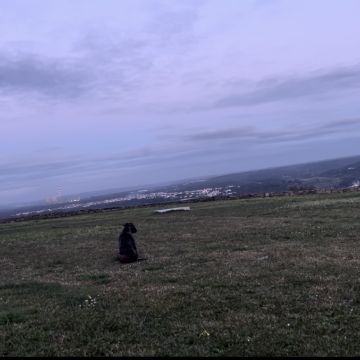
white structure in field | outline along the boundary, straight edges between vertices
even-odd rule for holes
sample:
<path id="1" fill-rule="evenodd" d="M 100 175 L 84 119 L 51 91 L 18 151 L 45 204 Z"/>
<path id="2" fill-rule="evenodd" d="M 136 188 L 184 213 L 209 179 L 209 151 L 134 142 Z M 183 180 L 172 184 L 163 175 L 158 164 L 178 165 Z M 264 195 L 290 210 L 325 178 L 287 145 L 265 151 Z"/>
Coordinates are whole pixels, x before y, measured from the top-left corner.
<path id="1" fill-rule="evenodd" d="M 175 208 L 171 208 L 158 210 L 155 210 L 155 213 L 165 213 L 173 211 L 189 211 L 190 209 L 190 207 L 179 207 Z"/>

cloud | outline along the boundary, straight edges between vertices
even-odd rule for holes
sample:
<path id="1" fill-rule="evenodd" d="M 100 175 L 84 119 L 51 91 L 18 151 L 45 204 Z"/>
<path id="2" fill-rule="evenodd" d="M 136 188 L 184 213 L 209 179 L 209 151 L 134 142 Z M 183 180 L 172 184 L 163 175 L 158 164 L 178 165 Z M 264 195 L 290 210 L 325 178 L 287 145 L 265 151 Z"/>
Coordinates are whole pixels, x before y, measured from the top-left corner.
<path id="1" fill-rule="evenodd" d="M 144 53 L 148 46 L 146 39 L 141 37 L 126 37 L 121 34 L 115 37 L 110 34 L 116 33 L 116 29 L 107 28 L 102 27 L 101 31 L 90 31 L 73 44 L 72 49 L 75 53 L 78 53 L 82 56 L 92 59 L 92 63 L 99 65 L 107 66 L 111 64 L 131 65 L 135 68 L 147 68 L 149 65 L 149 59 L 145 58 Z"/>
<path id="2" fill-rule="evenodd" d="M 0 166 L 0 184 L 10 184 L 13 182 L 25 180 L 43 179 L 72 174 L 74 175 L 83 174 L 108 170 L 115 173 L 123 168 L 139 168 L 163 162 L 171 162 L 172 160 L 189 156 L 194 153 L 192 150 L 179 148 L 168 149 L 166 151 L 160 147 L 156 148 L 147 147 L 143 147 L 125 153 L 106 156 L 90 157 L 78 156 L 74 156 L 55 161 L 49 160 L 44 160 L 29 164 L 25 159 L 11 162 L 3 162 Z"/>
<path id="3" fill-rule="evenodd" d="M 141 88 L 141 77 L 152 67 L 152 59 L 148 53 L 148 45 L 144 39 L 116 38 L 106 36 L 106 33 L 96 34 L 90 32 L 72 45 L 71 52 L 59 57 L 51 57 L 22 51 L 17 53 L 0 52 L 0 95 L 16 96 L 20 94 L 33 94 L 52 98 L 75 99 L 84 96 L 92 95 L 96 98 L 107 97 L 113 98 L 120 92 L 127 92 L 136 88 Z"/>
<path id="4" fill-rule="evenodd" d="M 236 139 L 237 140 L 255 142 L 274 142 L 294 140 L 302 139 L 309 135 L 309 133 L 303 133 L 299 134 L 294 131 L 265 131 L 258 129 L 255 127 L 246 127 L 242 128 L 238 128 L 222 129 L 210 131 L 199 132 L 185 137 L 187 140 L 199 142 L 197 141 L 215 141 L 222 140 L 220 141 L 232 140 Z"/>
<path id="5" fill-rule="evenodd" d="M 351 119 L 346 119 L 338 120 L 326 123 L 327 124 L 322 125 L 322 128 L 327 129 L 333 129 L 337 128 L 338 129 L 351 127 L 360 125 L 360 118 L 355 118 Z"/>
<path id="6" fill-rule="evenodd" d="M 7 162 L 3 161 L 0 165 L 0 184 L 5 185 L 10 185 L 19 181 L 40 180 L 62 176 L 97 173 L 99 176 L 102 172 L 111 171 L 114 177 L 124 169 L 143 170 L 148 167 L 158 166 L 162 163 L 170 165 L 174 163 L 178 164 L 183 161 L 187 162 L 205 158 L 233 152 L 235 147 L 253 145 L 272 144 L 288 142 L 294 143 L 306 140 L 319 139 L 327 135 L 345 133 L 360 125 L 360 117 L 333 121 L 313 126 L 298 128 L 277 130 L 265 130 L 250 126 L 212 130 L 204 130 L 178 136 L 174 141 L 172 147 L 165 144 L 154 146 L 146 146 L 122 153 L 105 156 L 96 156 L 92 157 L 80 156 L 64 157 L 55 161 L 47 159 L 29 164 L 26 160 Z"/>
<path id="7" fill-rule="evenodd" d="M 219 140 L 219 139 L 223 140 L 237 138 L 244 138 L 253 137 L 259 134 L 254 127 L 242 127 L 240 128 L 223 129 L 208 131 L 203 131 L 189 135 L 184 135 L 185 139 L 193 141 L 198 141 Z"/>
<path id="8" fill-rule="evenodd" d="M 191 8 L 180 10 L 170 10 L 162 12 L 156 16 L 146 29 L 148 33 L 155 35 L 161 40 L 166 41 L 173 40 L 175 37 L 180 38 L 184 36 L 188 39 L 187 35 L 192 34 L 193 28 L 195 24 L 198 19 L 198 9 L 195 3 L 194 6 Z"/>
<path id="9" fill-rule="evenodd" d="M 331 94 L 340 91 L 355 89 L 360 89 L 360 65 L 355 66 L 337 69 L 323 73 L 314 72 L 309 76 L 278 79 L 274 78 L 261 81 L 255 84 L 255 90 L 248 92 L 244 92 L 240 94 L 230 94 L 217 101 L 212 107 L 219 108 L 257 105 L 272 102 L 276 102 L 304 98 L 312 98 L 321 95 Z"/>
<path id="10" fill-rule="evenodd" d="M 190 135 L 182 135 L 185 140 L 198 142 L 220 140 L 224 141 L 237 139 L 238 140 L 256 142 L 270 142 L 272 143 L 290 141 L 300 141 L 345 131 L 354 126 L 360 125 L 360 118 L 355 118 L 353 119 L 346 119 L 334 121 L 308 128 L 284 130 L 278 130 L 274 131 L 262 130 L 252 126 L 226 129 L 219 129 L 210 131 L 206 130 L 197 132 Z"/>
<path id="11" fill-rule="evenodd" d="M 78 96 L 88 91 L 91 81 L 91 75 L 77 63 L 71 63 L 62 59 L 57 59 L 37 56 L 23 53 L 15 55 L 0 53 L 0 92 L 7 93 L 14 93 L 33 92 L 43 95 L 53 97 L 71 97 Z"/>

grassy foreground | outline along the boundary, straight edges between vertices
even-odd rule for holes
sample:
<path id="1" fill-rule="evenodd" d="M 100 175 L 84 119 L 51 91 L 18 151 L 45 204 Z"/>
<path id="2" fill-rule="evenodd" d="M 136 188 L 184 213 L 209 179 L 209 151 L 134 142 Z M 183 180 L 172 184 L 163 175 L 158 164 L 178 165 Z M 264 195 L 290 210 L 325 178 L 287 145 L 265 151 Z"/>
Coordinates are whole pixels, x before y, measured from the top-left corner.
<path id="1" fill-rule="evenodd" d="M 237 356 L 360 355 L 360 193 L 351 193 L 287 198 L 276 198 L 222 201 L 192 204 L 190 213 L 153 214 L 154 208 L 143 208 L 57 219 L 32 221 L 0 225 L 0 356 L 181 356 Z M 138 247 L 149 260 L 122 266 L 116 261 L 117 241 L 120 225 L 125 222 L 134 222 L 139 231 L 135 235 Z"/>

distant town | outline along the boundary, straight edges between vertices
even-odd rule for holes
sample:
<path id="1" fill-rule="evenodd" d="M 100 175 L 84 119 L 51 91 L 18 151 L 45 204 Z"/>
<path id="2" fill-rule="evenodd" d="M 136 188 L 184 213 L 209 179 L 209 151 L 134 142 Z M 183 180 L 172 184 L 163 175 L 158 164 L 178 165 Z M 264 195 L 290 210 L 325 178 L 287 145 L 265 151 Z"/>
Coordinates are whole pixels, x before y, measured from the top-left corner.
<path id="1" fill-rule="evenodd" d="M 53 198 L 51 203 L 48 208 L 30 211 L 20 212 L 16 213 L 16 216 L 24 216 L 49 212 L 64 211 L 72 210 L 80 208 L 84 208 L 103 207 L 109 205 L 118 205 L 122 204 L 125 205 L 130 202 L 146 201 L 149 203 L 153 203 L 162 200 L 166 202 L 189 201 L 201 198 L 209 198 L 221 196 L 229 196 L 235 194 L 233 189 L 241 186 L 229 185 L 225 187 L 204 188 L 195 190 L 175 191 L 168 192 L 166 191 L 155 191 L 143 190 L 145 189 L 130 192 L 124 196 L 114 197 L 93 201 L 83 201 L 78 197 L 74 199 L 70 199 L 65 202 L 59 197 L 57 199 Z M 59 203 L 59 207 L 55 205 Z"/>
<path id="2" fill-rule="evenodd" d="M 60 185 L 55 195 L 47 197 L 42 203 L 23 205 L 6 210 L 0 211 L 0 218 L 4 221 L 19 221 L 30 219 L 75 215 L 75 214 L 141 206 L 160 206 L 167 203 L 181 203 L 203 201 L 209 201 L 219 199 L 235 199 L 257 197 L 287 196 L 324 193 L 356 191 L 360 191 L 360 156 L 329 160 L 313 163 L 258 170 L 249 172 L 229 174 L 215 177 L 188 180 L 170 185 L 153 187 L 149 186 L 136 189 L 94 192 L 74 195 L 62 195 L 62 189 Z"/>
<path id="3" fill-rule="evenodd" d="M 40 215 L 48 213 L 53 213 L 70 212 L 74 210 L 98 209 L 102 209 L 114 207 L 124 207 L 140 205 L 147 205 L 160 204 L 172 202 L 192 202 L 197 200 L 216 199 L 230 199 L 256 197 L 288 196 L 321 193 L 349 192 L 360 191 L 360 181 L 356 181 L 350 186 L 345 188 L 331 189 L 300 189 L 281 192 L 247 193 L 241 193 L 241 186 L 231 185 L 223 187 L 209 187 L 195 190 L 175 191 L 157 191 L 141 190 L 130 192 L 124 196 L 114 197 L 110 197 L 105 199 L 94 201 L 83 201 L 79 198 L 74 199 L 70 199 L 58 206 L 54 204 L 50 207 L 41 209 L 21 212 L 16 213 L 16 217 L 25 217 L 35 215 Z"/>

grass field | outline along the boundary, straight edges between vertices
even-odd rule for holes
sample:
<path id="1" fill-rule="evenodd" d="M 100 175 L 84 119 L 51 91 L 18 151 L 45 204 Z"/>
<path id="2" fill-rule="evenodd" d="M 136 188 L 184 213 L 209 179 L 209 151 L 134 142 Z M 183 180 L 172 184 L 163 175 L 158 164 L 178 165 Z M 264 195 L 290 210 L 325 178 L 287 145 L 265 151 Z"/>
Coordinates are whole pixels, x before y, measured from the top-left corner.
<path id="1" fill-rule="evenodd" d="M 40 220 L 0 225 L 0 356 L 201 356 L 311 356 L 360 355 L 360 193 L 223 201 L 191 204 L 192 211 L 154 215 L 154 208 L 141 208 L 47 220 Z M 123 222 L 133 222 L 137 227 L 136 242 L 147 261 L 122 266 L 116 260 L 118 235 Z"/>

